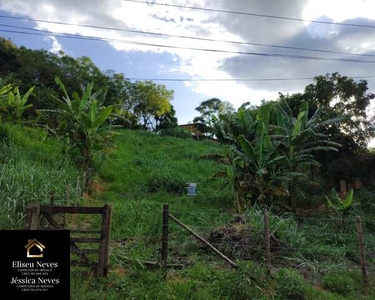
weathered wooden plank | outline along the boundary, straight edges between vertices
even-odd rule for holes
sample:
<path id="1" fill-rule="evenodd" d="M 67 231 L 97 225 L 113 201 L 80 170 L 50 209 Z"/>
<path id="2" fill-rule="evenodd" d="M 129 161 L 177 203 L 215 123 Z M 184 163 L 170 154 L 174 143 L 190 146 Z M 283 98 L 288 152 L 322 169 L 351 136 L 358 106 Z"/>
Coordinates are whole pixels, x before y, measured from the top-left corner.
<path id="1" fill-rule="evenodd" d="M 81 255 L 81 259 L 83 262 L 84 263 L 88 263 L 89 261 L 88 257 L 84 253 L 74 252 L 81 249 L 71 240 L 70 241 L 70 252 L 72 253 L 76 253 Z M 53 218 L 50 213 L 43 212 L 43 215 L 52 226 L 56 229 L 63 230 L 64 228 L 59 225 Z"/>
<path id="2" fill-rule="evenodd" d="M 27 207 L 25 220 L 24 229 L 26 230 L 30 230 L 32 216 L 33 212 L 33 207 L 35 207 L 31 204 L 30 203 Z"/>
<path id="3" fill-rule="evenodd" d="M 106 216 L 106 225 L 105 223 L 106 229 L 105 228 L 106 232 L 105 249 L 104 266 L 104 276 L 107 276 L 108 270 L 109 257 L 110 239 L 111 231 L 112 211 L 112 205 L 107 205 Z"/>
<path id="4" fill-rule="evenodd" d="M 30 225 L 30 230 L 37 230 L 39 229 L 40 221 L 40 204 L 35 204 L 33 208 L 32 209 L 32 213 Z"/>
<path id="5" fill-rule="evenodd" d="M 71 248 L 70 251 L 70 253 L 81 254 L 97 254 L 99 253 L 99 249 L 75 249 Z"/>
<path id="6" fill-rule="evenodd" d="M 50 213 L 42 212 L 42 214 L 50 224 L 53 228 L 64 229 L 61 225 L 57 223 L 57 222 L 52 216 Z"/>
<path id="7" fill-rule="evenodd" d="M 85 263 L 81 261 L 77 261 L 75 260 L 70 262 L 71 266 L 86 267 L 96 267 L 96 263 Z"/>
<path id="8" fill-rule="evenodd" d="M 167 262 L 168 252 L 168 243 L 169 223 L 169 206 L 168 204 L 164 204 L 163 207 L 163 213 L 162 218 L 163 222 L 162 233 L 161 255 L 161 261 L 162 265 L 166 266 Z"/>
<path id="9" fill-rule="evenodd" d="M 40 208 L 41 212 L 45 212 L 53 214 L 63 213 L 78 214 L 103 214 L 104 210 L 104 207 L 85 207 L 65 206 L 41 206 Z"/>
<path id="10" fill-rule="evenodd" d="M 101 239 L 99 238 L 94 238 L 78 237 L 72 237 L 69 239 L 73 242 L 78 243 L 100 243 L 101 241 Z"/>
<path id="11" fill-rule="evenodd" d="M 70 230 L 71 233 L 75 233 L 90 234 L 101 234 L 101 231 L 97 230 Z"/>
<path id="12" fill-rule="evenodd" d="M 103 208 L 104 208 L 104 211 L 102 219 L 102 225 L 101 238 L 102 242 L 100 243 L 99 252 L 99 256 L 97 272 L 96 276 L 106 276 L 107 272 L 107 268 L 109 252 L 109 242 L 110 236 L 109 238 L 111 222 L 112 208 L 110 205 L 106 204 Z"/>
<path id="13" fill-rule="evenodd" d="M 76 237 L 71 237 L 70 242 L 70 252 L 81 256 L 81 261 L 72 261 L 72 265 L 83 266 L 96 266 L 96 276 L 106 276 L 108 269 L 110 238 L 112 211 L 112 206 L 107 204 L 102 207 L 89 207 L 53 206 L 54 201 L 51 201 L 52 206 L 47 206 L 33 205 L 27 210 L 27 214 L 25 222 L 25 229 L 38 229 L 40 222 L 40 216 L 43 215 L 50 225 L 50 228 L 40 228 L 46 230 L 69 230 L 71 234 L 100 234 L 100 237 L 84 237 L 80 236 Z M 53 214 L 98 214 L 102 215 L 102 219 L 101 230 L 80 230 L 65 228 L 54 219 Z M 79 249 L 76 243 L 99 243 L 99 249 Z M 97 264 L 92 264 L 90 263 L 86 254 L 98 254 L 99 256 Z M 67 190 L 68 204 L 70 199 L 70 187 Z M 64 220 L 64 226 L 66 222 L 66 217 Z"/>
<path id="14" fill-rule="evenodd" d="M 367 274 L 365 261 L 364 248 L 364 242 L 363 237 L 362 224 L 361 217 L 359 216 L 356 217 L 357 222 L 357 226 L 358 238 L 360 254 L 359 259 L 360 257 L 360 262 L 363 282 L 366 286 L 368 282 L 367 278 Z"/>

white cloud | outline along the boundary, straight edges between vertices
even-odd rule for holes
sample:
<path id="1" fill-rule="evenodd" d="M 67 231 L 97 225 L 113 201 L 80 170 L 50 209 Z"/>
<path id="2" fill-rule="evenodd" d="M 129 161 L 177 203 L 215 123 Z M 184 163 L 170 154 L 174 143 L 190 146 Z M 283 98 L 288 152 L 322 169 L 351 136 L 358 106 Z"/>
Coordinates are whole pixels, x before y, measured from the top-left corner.
<path id="1" fill-rule="evenodd" d="M 237 15 L 126 2 L 121 0 L 49 0 L 0 0 L 0 8 L 15 14 L 21 14 L 36 19 L 43 19 L 78 24 L 84 24 L 143 31 L 163 32 L 169 34 L 205 37 L 215 39 L 286 45 L 362 53 L 375 52 L 374 33 L 368 30 L 364 31 L 360 28 L 350 28 Z M 350 76 L 371 74 L 371 64 L 356 64 L 253 57 L 226 53 L 214 53 L 146 46 L 112 41 L 109 44 L 119 51 L 137 51 L 157 53 L 170 53 L 179 66 L 166 66 L 160 71 L 172 78 L 174 73 L 185 73 L 194 78 L 228 78 L 311 77 L 331 72 L 340 71 Z M 167 3 L 229 10 L 312 19 L 324 16 L 338 22 L 355 18 L 365 18 L 375 20 L 375 1 L 344 0 L 291 0 L 287 2 L 278 0 L 256 1 L 230 0 L 172 0 Z M 49 30 L 58 33 L 68 33 L 127 40 L 133 42 L 161 44 L 183 47 L 220 49 L 232 51 L 249 51 L 265 53 L 281 53 L 333 57 L 323 54 L 224 43 L 172 38 L 93 28 L 89 28 L 37 22 L 36 28 Z M 250 101 L 255 104 L 262 100 L 276 97 L 278 91 L 289 92 L 301 90 L 308 82 L 236 82 L 193 82 L 185 85 L 195 92 L 230 101 L 237 107 L 244 101 Z M 55 52 L 61 49 L 61 44 L 53 37 L 51 51 Z M 157 74 L 149 74 L 150 78 Z"/>
<path id="2" fill-rule="evenodd" d="M 63 51 L 62 46 L 57 40 L 54 36 L 49 36 L 51 37 L 46 37 L 46 40 L 49 42 L 53 41 L 52 42 L 52 46 L 50 50 L 49 50 L 50 52 L 55 54 L 59 54 L 60 51 Z"/>

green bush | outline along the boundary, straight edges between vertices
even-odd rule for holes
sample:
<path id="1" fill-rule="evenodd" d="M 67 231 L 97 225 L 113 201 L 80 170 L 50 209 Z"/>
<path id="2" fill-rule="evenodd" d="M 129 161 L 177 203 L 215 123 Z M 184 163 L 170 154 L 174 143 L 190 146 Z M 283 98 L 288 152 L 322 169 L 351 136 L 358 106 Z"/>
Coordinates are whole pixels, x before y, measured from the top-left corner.
<path id="1" fill-rule="evenodd" d="M 350 276 L 351 272 L 350 273 L 346 272 L 345 273 L 336 271 L 332 271 L 332 272 L 327 273 L 322 279 L 321 283 L 323 287 L 329 290 L 334 293 L 346 296 L 353 294 L 356 288 L 356 281 Z"/>
<path id="2" fill-rule="evenodd" d="M 252 263 L 242 263 L 237 270 L 226 271 L 223 276 L 219 278 L 219 286 L 218 299 L 233 299 L 240 300 L 255 299 L 259 300 L 264 299 L 268 299 L 266 296 L 263 288 L 266 286 L 267 280 L 264 275 L 264 269 L 259 268 L 255 267 Z M 257 282 L 254 281 L 253 278 L 257 278 Z"/>
<path id="3" fill-rule="evenodd" d="M 276 275 L 275 299 L 286 300 L 284 299 L 295 300 L 300 300 L 307 299 L 305 295 L 309 287 L 305 281 L 297 271 L 289 269 L 280 269 Z"/>

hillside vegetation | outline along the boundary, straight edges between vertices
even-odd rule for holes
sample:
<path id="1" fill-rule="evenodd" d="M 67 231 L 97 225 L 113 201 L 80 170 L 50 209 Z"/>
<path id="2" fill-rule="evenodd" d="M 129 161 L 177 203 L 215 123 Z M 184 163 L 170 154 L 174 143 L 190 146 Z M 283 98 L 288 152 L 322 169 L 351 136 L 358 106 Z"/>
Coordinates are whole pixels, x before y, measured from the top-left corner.
<path id="1" fill-rule="evenodd" d="M 208 142 L 162 137 L 150 132 L 134 131 L 121 131 L 121 135 L 116 139 L 115 146 L 106 156 L 98 160 L 99 176 L 95 179 L 93 196 L 87 200 L 87 204 L 96 205 L 111 203 L 114 207 L 111 250 L 111 268 L 108 278 L 97 280 L 82 275 L 82 270 L 74 269 L 72 273 L 72 299 L 264 299 L 352 299 L 356 298 L 371 299 L 373 291 L 367 290 L 368 296 L 362 294 L 361 274 L 358 265 L 357 239 L 354 226 L 344 233 L 339 231 L 337 222 L 321 220 L 310 220 L 301 226 L 292 215 L 270 215 L 270 224 L 274 239 L 287 249 L 277 250 L 272 254 L 274 266 L 269 277 L 264 261 L 263 228 L 263 212 L 256 207 L 247 209 L 241 216 L 245 223 L 236 223 L 232 212 L 233 202 L 229 188 L 220 189 L 224 182 L 208 179 L 219 168 L 216 163 L 199 159 L 200 154 L 222 151 L 222 147 Z M 187 264 L 183 269 L 170 269 L 166 272 L 161 269 L 147 266 L 142 261 L 160 261 L 160 256 L 163 203 L 169 203 L 173 215 L 213 242 L 212 236 L 219 232 L 229 236 L 216 246 L 240 265 L 239 269 L 234 270 L 176 225 L 170 224 L 169 262 Z M 188 181 L 198 183 L 198 195 L 194 197 L 186 196 L 185 185 Z M 237 248 L 231 244 L 234 238 L 243 235 L 252 236 L 250 245 L 237 240 Z M 373 252 L 368 251 L 366 258 L 374 266 Z M 374 251 L 375 244 L 373 238 L 365 245 Z"/>
<path id="2" fill-rule="evenodd" d="M 48 203 L 53 190 L 57 205 L 65 205 L 67 184 L 71 186 L 72 205 L 100 206 L 108 202 L 114 206 L 111 247 L 110 270 L 107 278 L 94 279 L 86 269 L 72 268 L 71 279 L 71 299 L 356 299 L 373 299 L 375 243 L 373 232 L 375 223 L 366 216 L 368 222 L 364 222 L 365 244 L 370 283 L 368 288 L 363 288 L 358 260 L 356 229 L 353 222 L 348 221 L 344 232 L 340 228 L 340 221 L 325 219 L 308 219 L 300 224 L 292 214 L 270 215 L 272 258 L 271 276 L 266 269 L 264 250 L 264 226 L 262 210 L 256 207 L 248 208 L 240 215 L 234 214 L 232 194 L 228 186 L 222 188 L 224 181 L 209 179 L 220 168 L 215 162 L 199 159 L 203 153 L 221 153 L 224 147 L 207 141 L 184 140 L 170 137 L 161 137 L 152 132 L 122 130 L 107 154 L 97 155 L 94 160 L 99 173 L 93 178 L 90 192 L 82 194 L 76 180 L 83 176 L 66 155 L 64 147 L 60 141 L 50 138 L 42 131 L 17 125 L 1 125 L 2 152 L 1 193 L 1 229 L 18 229 L 22 227 L 26 204 L 37 202 Z M 207 239 L 239 265 L 239 269 L 233 269 L 174 223 L 170 225 L 169 262 L 184 264 L 183 268 L 164 270 L 158 267 L 146 266 L 145 261 L 160 261 L 162 218 L 162 206 L 165 202 L 170 204 L 171 213 Z M 73 218 L 68 220 L 67 227 L 96 226 L 96 219 L 81 220 Z M 198 195 L 193 197 L 185 195 L 187 182 L 198 183 Z M 373 201 L 373 194 L 364 191 L 356 196 Z M 353 220 L 354 214 L 361 213 L 360 207 L 347 218 Z"/>

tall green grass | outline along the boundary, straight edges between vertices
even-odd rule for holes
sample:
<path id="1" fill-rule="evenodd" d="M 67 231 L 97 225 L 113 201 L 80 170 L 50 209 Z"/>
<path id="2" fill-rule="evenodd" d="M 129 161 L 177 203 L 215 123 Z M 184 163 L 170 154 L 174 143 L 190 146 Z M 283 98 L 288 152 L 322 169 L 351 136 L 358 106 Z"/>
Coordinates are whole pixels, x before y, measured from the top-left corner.
<path id="1" fill-rule="evenodd" d="M 35 129 L 23 127 L 19 125 L 9 125 L 1 124 L 0 165 L 0 229 L 20 229 L 23 224 L 26 208 L 29 203 L 48 203 L 52 192 L 54 192 L 56 204 L 62 204 L 66 197 L 66 188 L 69 183 L 72 187 L 72 195 L 76 194 L 75 187 L 76 178 L 80 175 L 67 156 L 63 154 L 62 145 L 59 141 L 47 137 L 43 131 Z"/>

